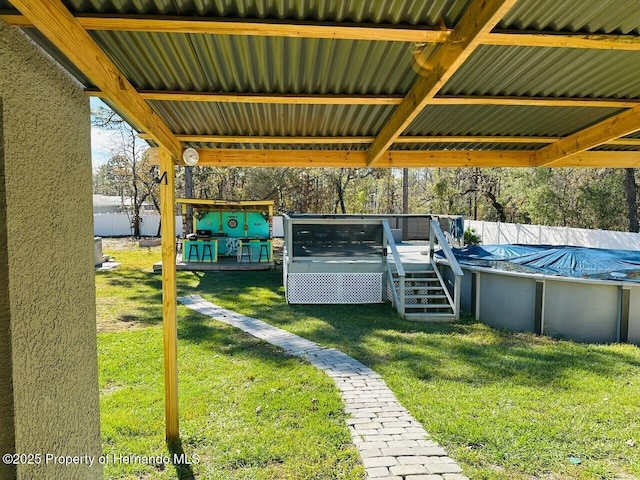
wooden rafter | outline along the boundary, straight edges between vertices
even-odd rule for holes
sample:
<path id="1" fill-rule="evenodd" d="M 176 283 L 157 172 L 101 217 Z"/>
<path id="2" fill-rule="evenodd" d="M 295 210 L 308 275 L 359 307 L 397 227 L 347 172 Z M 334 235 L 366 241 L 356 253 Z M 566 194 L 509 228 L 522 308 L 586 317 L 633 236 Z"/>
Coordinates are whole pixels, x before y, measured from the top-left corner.
<path id="1" fill-rule="evenodd" d="M 552 33 L 510 32 L 496 32 L 487 36 L 483 43 L 491 45 L 541 47 L 556 48 L 593 49 L 616 50 L 640 51 L 640 36 L 632 35 L 616 35 L 608 34 L 604 35 L 592 34 L 581 35 L 581 34 Z"/>
<path id="2" fill-rule="evenodd" d="M 241 143 L 254 144 L 258 143 L 271 144 L 365 144 L 374 142 L 375 137 L 299 137 L 277 136 L 241 136 L 219 135 L 177 135 L 178 140 L 182 142 L 207 143 Z M 394 143 L 503 143 L 521 144 L 525 143 L 529 144 L 536 143 L 548 144 L 559 139 L 559 137 L 536 137 L 514 136 L 399 136 Z M 637 143 L 640 145 L 640 138 Z"/>
<path id="3" fill-rule="evenodd" d="M 373 142 L 373 137 L 324 137 L 280 136 L 245 136 L 223 135 L 177 135 L 178 140 L 182 142 L 201 143 L 216 143 L 233 144 L 237 143 L 246 144 L 256 144 L 258 143 L 267 144 L 364 144 Z M 144 134 L 139 136 L 143 139 L 146 139 Z"/>
<path id="4" fill-rule="evenodd" d="M 272 167 L 327 168 L 334 167 L 367 168 L 367 157 L 365 151 L 328 150 L 271 150 L 234 149 L 198 149 L 200 160 L 198 166 Z M 373 167 L 380 168 L 408 168 L 498 167 L 534 167 L 535 151 L 387 151 Z M 640 166 L 640 156 L 635 152 L 585 152 L 556 163 L 553 167 L 574 167 L 623 168 Z M 158 148 L 152 148 L 150 152 L 151 161 L 158 163 Z"/>
<path id="5" fill-rule="evenodd" d="M 77 20 L 86 30 L 146 32 L 239 35 L 248 36 L 272 36 L 283 37 L 363 40 L 440 43 L 444 41 L 450 33 L 447 29 L 411 26 L 311 22 L 297 21 L 226 19 L 195 17 L 145 16 L 126 15 L 128 16 L 77 16 Z M 34 26 L 28 19 L 19 15 L 6 14 L 0 16 L 2 20 L 13 26 L 26 27 Z"/>
<path id="6" fill-rule="evenodd" d="M 545 97 L 525 97 L 493 96 L 437 96 L 429 101 L 429 105 L 485 105 L 518 106 L 553 107 L 582 107 L 605 108 L 631 108 L 640 105 L 640 100 L 630 99 L 600 98 Z"/>
<path id="7" fill-rule="evenodd" d="M 91 30 L 172 33 L 183 33 L 247 35 L 366 40 L 441 43 L 446 41 L 452 30 L 420 27 L 413 25 L 378 25 L 264 20 L 224 19 L 193 17 L 173 17 L 122 15 L 124 16 L 87 15 L 76 17 L 84 29 Z M 481 43 L 491 45 L 591 49 L 620 50 L 640 51 L 640 36 L 634 35 L 562 33 L 554 32 L 540 32 L 496 30 L 484 37 Z M 31 28 L 33 24 L 27 17 L 17 14 L 8 13 L 0 15 L 0 19 L 13 26 Z"/>
<path id="8" fill-rule="evenodd" d="M 640 130 L 640 106 L 614 116 L 559 140 L 537 151 L 535 155 L 535 165 L 540 166 L 552 166 L 566 158 L 633 133 Z M 636 153 L 639 158 L 640 154 Z"/>
<path id="9" fill-rule="evenodd" d="M 210 135 L 175 135 L 180 142 L 201 143 L 242 144 L 326 144 L 370 144 L 376 139 L 372 136 L 342 137 L 277 136 L 258 136 Z M 435 144 L 452 143 L 501 144 L 551 144 L 563 137 L 535 136 L 400 136 L 395 140 L 394 144 Z M 605 142 L 610 145 L 629 146 L 640 146 L 640 138 L 623 138 Z M 149 136 L 145 134 L 139 134 L 140 139 L 150 140 Z"/>
<path id="10" fill-rule="evenodd" d="M 427 104 L 438 92 L 446 82 L 479 45 L 482 39 L 510 9 L 517 0 L 473 0 L 466 10 L 446 42 L 438 46 L 430 58 L 419 63 L 423 65 L 427 62 L 432 68 L 417 79 L 401 103 L 396 109 L 380 131 L 367 153 L 368 164 L 373 165 Z"/>
<path id="11" fill-rule="evenodd" d="M 378 95 L 321 95 L 287 94 L 254 94 L 250 93 L 244 94 L 213 92 L 182 92 L 142 91 L 139 94 L 146 100 L 165 101 L 200 102 L 235 103 L 287 104 L 297 104 L 301 105 L 312 104 L 337 105 L 345 104 L 360 105 L 398 105 L 402 100 L 402 96 Z"/>
<path id="12" fill-rule="evenodd" d="M 61 1 L 57 0 L 42 1 L 38 0 L 11 0 L 12 4 L 72 62 L 115 103 L 124 115 L 138 127 L 147 132 L 158 144 L 164 146 L 173 156 L 180 157 L 182 148 L 180 144 L 165 124 L 138 93 L 125 77 L 67 9 Z"/>
<path id="13" fill-rule="evenodd" d="M 339 95 L 305 94 L 247 93 L 205 92 L 151 91 L 140 90 L 140 96 L 146 100 L 159 101 L 234 103 L 289 104 L 305 105 L 309 104 L 328 105 L 399 105 L 404 97 L 397 95 Z M 632 99 L 597 98 L 553 97 L 468 96 L 459 96 L 448 95 L 434 97 L 428 104 L 435 105 L 491 105 L 514 106 L 618 108 L 631 108 L 640 105 L 640 100 Z M 87 93 L 92 96 L 100 97 L 104 96 L 103 92 L 93 89 L 88 89 Z"/>

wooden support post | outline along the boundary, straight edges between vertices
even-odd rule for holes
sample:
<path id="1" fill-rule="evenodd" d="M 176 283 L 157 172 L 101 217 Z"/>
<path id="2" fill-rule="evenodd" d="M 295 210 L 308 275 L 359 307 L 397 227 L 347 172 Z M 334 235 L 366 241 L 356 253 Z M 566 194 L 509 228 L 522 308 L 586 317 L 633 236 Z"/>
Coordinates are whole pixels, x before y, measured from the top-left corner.
<path id="1" fill-rule="evenodd" d="M 162 287 L 163 309 L 164 357 L 166 438 L 168 444 L 174 442 L 179 439 L 178 405 L 177 335 L 177 312 L 176 277 L 176 253 L 175 242 L 176 238 L 175 219 L 175 176 L 173 159 L 167 149 L 160 148 L 160 174 L 162 256 Z"/>

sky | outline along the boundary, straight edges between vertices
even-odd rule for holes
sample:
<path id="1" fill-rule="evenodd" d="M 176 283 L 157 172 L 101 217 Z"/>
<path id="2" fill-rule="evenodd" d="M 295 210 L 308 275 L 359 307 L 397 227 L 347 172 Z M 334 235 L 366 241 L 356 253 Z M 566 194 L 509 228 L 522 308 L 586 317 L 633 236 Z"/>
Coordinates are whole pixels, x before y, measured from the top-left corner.
<path id="1" fill-rule="evenodd" d="M 91 130 L 91 144 L 92 166 L 93 172 L 101 165 L 105 164 L 114 155 L 114 151 L 120 143 L 120 136 L 118 132 L 112 130 L 96 127 L 92 125 Z M 109 109 L 110 108 L 97 97 L 90 97 L 90 106 L 92 110 L 102 107 Z M 144 147 L 148 146 L 146 142 L 140 140 L 140 145 Z"/>
<path id="2" fill-rule="evenodd" d="M 92 126 L 91 129 L 91 140 L 92 166 L 93 170 L 108 161 L 111 156 L 110 149 L 110 145 L 113 144 L 113 132 Z M 93 110 L 102 106 L 108 108 L 98 97 L 90 97 L 90 104 L 92 110 Z"/>

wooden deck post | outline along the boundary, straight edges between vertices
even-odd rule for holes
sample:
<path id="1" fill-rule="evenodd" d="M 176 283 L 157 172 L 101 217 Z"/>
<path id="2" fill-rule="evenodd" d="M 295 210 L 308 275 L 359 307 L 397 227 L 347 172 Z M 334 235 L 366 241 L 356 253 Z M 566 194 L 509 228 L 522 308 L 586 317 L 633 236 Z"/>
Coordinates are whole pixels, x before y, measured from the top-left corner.
<path id="1" fill-rule="evenodd" d="M 177 316 L 176 271 L 176 251 L 175 242 L 176 238 L 175 221 L 175 175 L 173 159 L 167 149 L 160 148 L 160 173 L 162 261 L 163 332 L 164 336 L 164 362 L 166 439 L 168 443 L 176 441 L 179 437 L 178 406 L 177 334 Z"/>

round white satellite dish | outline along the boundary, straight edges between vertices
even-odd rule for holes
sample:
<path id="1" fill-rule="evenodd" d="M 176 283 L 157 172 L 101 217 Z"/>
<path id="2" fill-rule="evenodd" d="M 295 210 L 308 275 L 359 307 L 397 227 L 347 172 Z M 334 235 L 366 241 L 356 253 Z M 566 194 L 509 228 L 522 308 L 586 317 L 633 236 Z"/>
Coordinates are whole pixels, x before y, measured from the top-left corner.
<path id="1" fill-rule="evenodd" d="M 196 149 L 192 148 L 188 148 L 183 151 L 183 153 L 182 157 L 185 164 L 189 166 L 194 166 L 198 163 L 199 159 L 199 155 Z"/>

